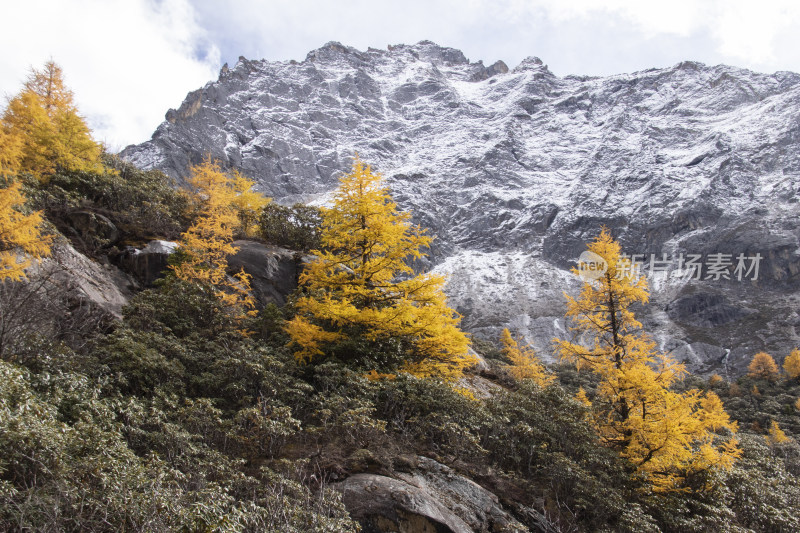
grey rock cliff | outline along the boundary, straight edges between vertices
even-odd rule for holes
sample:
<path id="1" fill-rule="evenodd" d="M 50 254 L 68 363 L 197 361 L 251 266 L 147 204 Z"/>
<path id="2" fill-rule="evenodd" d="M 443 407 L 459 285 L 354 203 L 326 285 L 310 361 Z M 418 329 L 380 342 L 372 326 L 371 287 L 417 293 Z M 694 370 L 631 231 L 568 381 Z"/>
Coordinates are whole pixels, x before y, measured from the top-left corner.
<path id="1" fill-rule="evenodd" d="M 531 56 L 511 70 L 503 63 L 470 62 L 460 51 L 427 42 L 361 51 L 333 42 L 309 53 L 304 61 L 267 62 L 243 59 L 221 71 L 219 79 L 190 94 L 145 143 L 124 149 L 123 156 L 142 168 L 158 168 L 179 179 L 207 153 L 256 180 L 261 190 L 280 201 L 324 201 L 356 152 L 386 176 L 396 201 L 436 236 L 430 265 L 451 275 L 448 294 L 472 332 L 492 337 L 505 325 L 521 331 L 548 358 L 552 337 L 565 335 L 563 290 L 575 290 L 567 270 L 603 224 L 609 226 L 629 254 L 707 255 L 715 253 L 763 257 L 758 280 L 684 280 L 674 259 L 665 272 L 651 276 L 652 303 L 641 316 L 661 348 L 686 358 L 697 371 L 737 372 L 757 350 L 768 350 L 780 360 L 800 339 L 795 323 L 786 320 L 800 308 L 800 203 L 800 75 L 788 72 L 762 74 L 732 67 L 685 62 L 672 67 L 606 77 L 555 76 L 540 59 Z"/>

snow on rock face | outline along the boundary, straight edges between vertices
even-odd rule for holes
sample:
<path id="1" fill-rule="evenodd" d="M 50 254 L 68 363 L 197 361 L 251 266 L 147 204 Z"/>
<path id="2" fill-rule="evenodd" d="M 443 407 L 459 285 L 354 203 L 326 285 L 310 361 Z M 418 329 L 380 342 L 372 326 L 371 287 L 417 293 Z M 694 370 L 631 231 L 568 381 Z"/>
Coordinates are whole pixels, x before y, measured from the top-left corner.
<path id="1" fill-rule="evenodd" d="M 715 354 L 731 349 L 725 365 L 741 369 L 755 350 L 767 349 L 780 359 L 799 341 L 793 322 L 784 319 L 797 311 L 800 280 L 798 181 L 800 174 L 800 75 L 786 72 L 762 74 L 732 67 L 685 62 L 674 67 L 606 77 L 554 76 L 538 58 L 528 58 L 511 70 L 500 61 L 489 67 L 468 61 L 460 51 L 427 42 L 361 51 L 333 42 L 309 53 L 304 61 L 269 62 L 244 59 L 189 96 L 178 110 L 171 110 L 150 141 L 124 149 L 123 156 L 141 168 L 158 168 L 180 180 L 207 153 L 256 180 L 261 190 L 280 201 L 323 201 L 356 153 L 387 177 L 395 199 L 436 237 L 431 257 L 438 270 L 453 274 L 447 289 L 470 331 L 491 335 L 505 324 L 526 333 L 541 352 L 551 353 L 550 337 L 563 325 L 564 291 L 576 288 L 566 271 L 604 223 L 631 254 L 762 254 L 758 281 L 694 281 L 657 284 L 644 321 L 664 348 L 683 355 L 696 369 L 712 371 L 722 367 Z M 695 293 L 702 294 L 694 306 L 672 304 Z M 719 323 L 713 310 L 696 308 L 722 300 Z M 691 351 L 698 342 L 713 348 Z"/>

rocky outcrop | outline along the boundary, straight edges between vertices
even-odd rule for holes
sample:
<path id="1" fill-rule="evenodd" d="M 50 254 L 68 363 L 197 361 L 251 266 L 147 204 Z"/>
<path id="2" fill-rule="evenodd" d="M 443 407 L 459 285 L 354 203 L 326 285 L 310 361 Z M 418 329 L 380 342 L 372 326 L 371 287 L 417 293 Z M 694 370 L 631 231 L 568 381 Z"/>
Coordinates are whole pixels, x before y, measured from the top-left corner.
<path id="1" fill-rule="evenodd" d="M 503 509 L 496 496 L 471 480 L 458 474 L 450 468 L 431 459 L 418 457 L 411 472 L 400 472 L 391 477 L 374 474 L 356 474 L 335 485 L 342 494 L 343 500 L 351 515 L 362 524 L 364 533 L 400 532 L 407 533 L 461 533 L 528 532 L 527 528 Z"/>
<path id="2" fill-rule="evenodd" d="M 248 240 L 237 240 L 232 244 L 239 249 L 236 253 L 228 258 L 228 272 L 232 274 L 238 272 L 242 269 L 251 276 L 250 284 L 254 295 L 260 307 L 273 303 L 282 307 L 291 293 L 296 289 L 300 272 L 302 268 L 302 259 L 299 253 L 279 247 Z"/>
<path id="3" fill-rule="evenodd" d="M 93 248 L 103 248 L 111 246 L 119 240 L 120 236 L 120 232 L 110 219 L 101 214 L 89 211 L 80 210 L 71 212 L 66 217 L 72 231 L 87 245 Z"/>
<path id="4" fill-rule="evenodd" d="M 301 254 L 287 249 L 250 240 L 237 240 L 232 243 L 239 250 L 228 258 L 228 273 L 232 275 L 242 270 L 251 276 L 250 282 L 253 294 L 260 308 L 270 303 L 281 306 L 285 304 L 289 295 L 296 289 L 303 259 Z M 123 269 L 131 274 L 144 286 L 149 286 L 157 279 L 163 276 L 168 267 L 169 256 L 177 249 L 178 244 L 170 241 L 154 240 L 141 249 L 129 247 L 120 254 L 118 262 Z"/>
<path id="5" fill-rule="evenodd" d="M 45 275 L 48 280 L 47 285 L 60 288 L 72 302 L 83 302 L 115 318 L 122 317 L 122 308 L 131 298 L 136 285 L 134 281 L 114 265 L 93 261 L 68 244 L 60 243 L 53 247 L 51 255 L 30 268 L 30 277 L 35 279 Z"/>
<path id="6" fill-rule="evenodd" d="M 154 281 L 162 277 L 168 266 L 168 259 L 177 247 L 177 243 L 171 241 L 155 240 L 150 242 L 142 249 L 131 247 L 126 248 L 118 257 L 118 261 L 121 267 L 132 275 L 145 287 L 151 286 Z"/>
<path id="7" fill-rule="evenodd" d="M 754 352 L 764 349 L 780 358 L 800 342 L 800 330 L 784 319 L 800 309 L 800 221 L 798 180 L 800 176 L 800 75 L 788 72 L 763 74 L 733 67 L 684 62 L 673 67 L 605 77 L 555 76 L 540 59 L 531 56 L 512 69 L 501 63 L 470 62 L 460 51 L 427 42 L 363 51 L 330 42 L 300 61 L 275 62 L 241 59 L 212 82 L 191 94 L 146 143 L 124 149 L 123 156 L 143 168 L 158 168 L 181 180 L 206 153 L 256 180 L 260 189 L 280 202 L 324 201 L 356 152 L 387 177 L 395 200 L 435 236 L 430 266 L 451 276 L 447 294 L 472 332 L 493 339 L 505 325 L 525 335 L 546 359 L 552 355 L 552 337 L 565 335 L 563 290 L 574 290 L 568 269 L 602 225 L 609 226 L 628 254 L 672 258 L 666 272 L 648 277 L 653 292 L 650 305 L 639 314 L 661 348 L 683 352 L 698 341 L 717 348 L 696 353 L 729 353 L 728 368 L 742 370 Z M 716 253 L 762 257 L 758 279 L 684 279 L 677 257 L 699 253 L 705 261 Z M 694 365 L 695 371 L 719 372 L 719 362 L 712 358 Z"/>

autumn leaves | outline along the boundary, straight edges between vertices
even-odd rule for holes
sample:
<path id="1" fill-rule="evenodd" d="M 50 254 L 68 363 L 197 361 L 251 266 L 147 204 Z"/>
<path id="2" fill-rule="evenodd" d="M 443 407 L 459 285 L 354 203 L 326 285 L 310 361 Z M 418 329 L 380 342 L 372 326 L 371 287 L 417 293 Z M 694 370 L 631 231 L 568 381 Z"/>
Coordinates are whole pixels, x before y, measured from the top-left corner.
<path id="1" fill-rule="evenodd" d="M 342 177 L 331 208 L 323 211 L 322 250 L 312 251 L 314 259 L 301 276 L 302 292 L 294 303 L 296 314 L 286 325 L 299 360 L 306 361 L 333 355 L 359 365 L 376 357 L 374 361 L 384 367 L 378 370 L 400 370 L 422 377 L 456 378 L 475 360 L 468 352 L 468 338 L 458 327 L 460 316 L 447 306 L 443 289 L 444 277 L 428 273 L 414 274 L 411 261 L 420 258 L 431 240 L 420 227 L 410 225 L 410 214 L 399 211 L 380 176 L 357 158 L 351 172 Z M 354 338 L 362 339 L 360 343 L 353 343 Z M 342 342 L 350 349 L 341 349 Z"/>
<path id="2" fill-rule="evenodd" d="M 410 214 L 399 211 L 381 177 L 357 158 L 351 171 L 341 179 L 330 208 L 323 210 L 321 245 L 300 277 L 300 289 L 290 307 L 291 318 L 284 325 L 297 360 L 305 364 L 333 358 L 370 372 L 405 372 L 421 377 L 455 381 L 473 361 L 467 336 L 459 328 L 460 316 L 446 304 L 443 276 L 415 271 L 413 261 L 422 257 L 432 238 L 410 222 Z M 629 461 L 633 471 L 657 492 L 705 487 L 713 468 L 729 468 L 739 454 L 735 437 L 736 425 L 729 420 L 717 395 L 693 390 L 679 392 L 674 389 L 685 373 L 684 367 L 657 351 L 631 310 L 632 305 L 648 300 L 647 285 L 643 278 L 616 275 L 614 269 L 620 262 L 620 247 L 605 230 L 588 248 L 610 267 L 600 279 L 586 281 L 578 297 L 568 297 L 568 316 L 583 335 L 583 342 L 559 340 L 556 347 L 563 358 L 597 374 L 600 384 L 591 395 L 579 394 L 601 440 Z M 41 214 L 25 212 L 25 200 L 17 176 L 21 171 L 44 181 L 57 167 L 75 171 L 95 169 L 101 152 L 75 110 L 57 65 L 47 64 L 45 70 L 33 73 L 23 92 L 9 103 L 0 130 L 0 170 L 6 186 L 0 190 L 0 279 L 19 279 L 29 260 L 20 259 L 20 252 L 34 258 L 48 253 L 48 240 L 40 234 Z M 194 221 L 181 237 L 179 257 L 171 267 L 175 276 L 211 290 L 235 318 L 242 320 L 242 334 L 249 334 L 244 322 L 256 313 L 247 273 L 228 274 L 227 261 L 235 234 L 247 235 L 268 200 L 253 190 L 253 182 L 235 172 L 226 172 L 209 159 L 194 168 L 191 180 Z M 520 380 L 530 379 L 545 388 L 556 382 L 528 347 L 505 330 L 501 339 L 511 375 Z"/>
<path id="3" fill-rule="evenodd" d="M 626 266 L 618 243 L 604 230 L 587 248 L 604 259 L 609 269 L 596 280 L 587 280 L 578 298 L 567 296 L 567 317 L 572 319 L 583 343 L 557 339 L 557 349 L 561 357 L 593 372 L 601 379 L 594 398 L 588 399 L 584 392 L 580 401 L 588 406 L 600 439 L 630 461 L 636 476 L 642 477 L 655 492 L 665 492 L 708 488 L 711 470 L 718 468 L 729 469 L 740 453 L 735 435 L 737 427 L 724 410 L 721 400 L 712 392 L 703 393 L 694 389 L 678 393 L 673 386 L 687 373 L 684 366 L 656 350 L 654 342 L 643 332 L 631 309 L 632 304 L 648 302 L 646 279 L 632 274 L 617 275 L 617 265 Z"/>

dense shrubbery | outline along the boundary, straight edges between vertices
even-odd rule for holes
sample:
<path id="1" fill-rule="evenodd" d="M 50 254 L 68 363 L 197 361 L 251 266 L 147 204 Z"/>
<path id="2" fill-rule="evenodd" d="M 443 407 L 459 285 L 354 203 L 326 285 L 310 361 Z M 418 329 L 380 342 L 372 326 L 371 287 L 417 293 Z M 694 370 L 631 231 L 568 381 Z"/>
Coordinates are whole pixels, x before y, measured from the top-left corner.
<path id="1" fill-rule="evenodd" d="M 28 179 L 28 194 L 35 208 L 44 210 L 49 220 L 62 230 L 69 226 L 68 215 L 74 211 L 84 209 L 93 211 L 108 217 L 123 233 L 124 238 L 133 242 L 145 241 L 154 238 L 176 238 L 188 224 L 191 214 L 188 196 L 174 187 L 172 180 L 159 171 L 142 171 L 114 156 L 103 155 L 104 170 L 90 171 L 56 171 L 46 183 L 33 179 Z"/>
<path id="2" fill-rule="evenodd" d="M 417 454 L 434 458 L 488 488 L 523 522 L 533 519 L 524 510 L 535 509 L 553 531 L 800 531 L 800 445 L 791 436 L 800 434 L 800 388 L 796 379 L 780 381 L 771 371 L 734 382 L 688 378 L 678 389 L 703 388 L 717 392 L 734 420 L 739 420 L 742 456 L 729 471 L 693 481 L 704 490 L 655 495 L 616 452 L 599 444 L 585 405 L 574 398 L 580 387 L 594 397 L 601 378 L 564 365 L 554 367 L 559 380 L 544 388 L 529 380 L 515 381 L 504 369 L 504 354 L 489 342 L 476 340 L 472 345 L 489 360 L 489 375 L 498 386 L 489 399 L 479 399 L 449 383 L 402 374 L 392 378 L 363 372 L 384 366 L 404 350 L 400 339 L 388 335 L 376 344 L 356 332 L 331 347 L 332 356 L 317 364 L 299 365 L 288 349 L 283 324 L 292 310 L 268 307 L 257 317 L 233 317 L 209 286 L 168 277 L 135 297 L 124 312 L 124 319 L 106 328 L 84 327 L 94 318 L 74 308 L 58 327 L 37 327 L 52 322 L 49 316 L 35 317 L 61 296 L 39 291 L 35 285 L 3 284 L 0 303 L 0 531 L 203 531 L 332 532 L 358 531 L 331 483 L 356 472 L 394 473 L 408 469 Z M 110 156 L 99 161 L 34 161 L 38 167 L 21 167 L 33 208 L 43 209 L 53 224 L 69 233 L 71 214 L 81 209 L 109 217 L 128 242 L 177 237 L 197 214 L 188 196 L 173 189 L 164 174 L 140 171 Z M 260 236 L 272 243 L 305 251 L 320 247 L 320 212 L 313 207 L 266 205 L 259 220 Z M 362 360 L 362 367 L 341 363 Z M 64 144 L 56 135 L 50 145 Z"/>
<path id="3" fill-rule="evenodd" d="M 320 247 L 320 241 L 322 216 L 319 208 L 298 203 L 290 207 L 271 202 L 263 208 L 258 219 L 258 234 L 268 243 L 300 251 L 306 252 Z"/>
<path id="4" fill-rule="evenodd" d="M 228 531 L 355 531 L 330 481 L 361 471 L 390 473 L 418 453 L 450 465 L 495 492 L 510 507 L 531 505 L 564 530 L 613 531 L 793 530 L 797 528 L 800 458 L 795 442 L 769 446 L 761 435 L 742 435 L 743 458 L 712 493 L 653 495 L 631 478 L 629 467 L 613 452 L 597 444 L 583 406 L 571 397 L 579 385 L 591 390 L 592 377 L 565 366 L 556 368 L 569 391 L 557 383 L 544 389 L 527 380 L 479 401 L 444 383 L 407 376 L 373 381 L 336 362 L 299 367 L 284 347 L 285 339 L 277 333 L 282 314 L 273 308 L 253 329 L 264 334 L 244 339 L 233 320 L 218 309 L 219 301 L 201 288 L 172 278 L 138 295 L 125 310 L 125 319 L 112 333 L 98 337 L 81 354 L 44 341 L 30 347 L 22 358 L 0 362 L 0 450 L 0 527 L 5 529 L 129 531 L 209 530 Z"/>
<path id="5" fill-rule="evenodd" d="M 324 485 L 312 492 L 305 480 L 315 466 L 300 457 L 280 460 L 277 455 L 287 440 L 301 429 L 288 404 L 301 406 L 311 387 L 295 377 L 295 365 L 280 350 L 248 341 L 211 319 L 217 301 L 172 279 L 159 291 L 145 291 L 127 311 L 128 318 L 114 333 L 97 339 L 93 349 L 82 355 L 57 347 L 42 347 L 38 358 L 23 361 L 38 371 L 3 361 L 0 388 L 0 439 L 3 451 L 0 478 L 0 522 L 4 529 L 134 531 L 212 530 L 217 531 L 352 531 L 354 527 L 336 494 Z M 165 298 L 184 292 L 187 296 L 165 309 Z M 164 312 L 149 314 L 147 310 L 158 308 Z"/>

